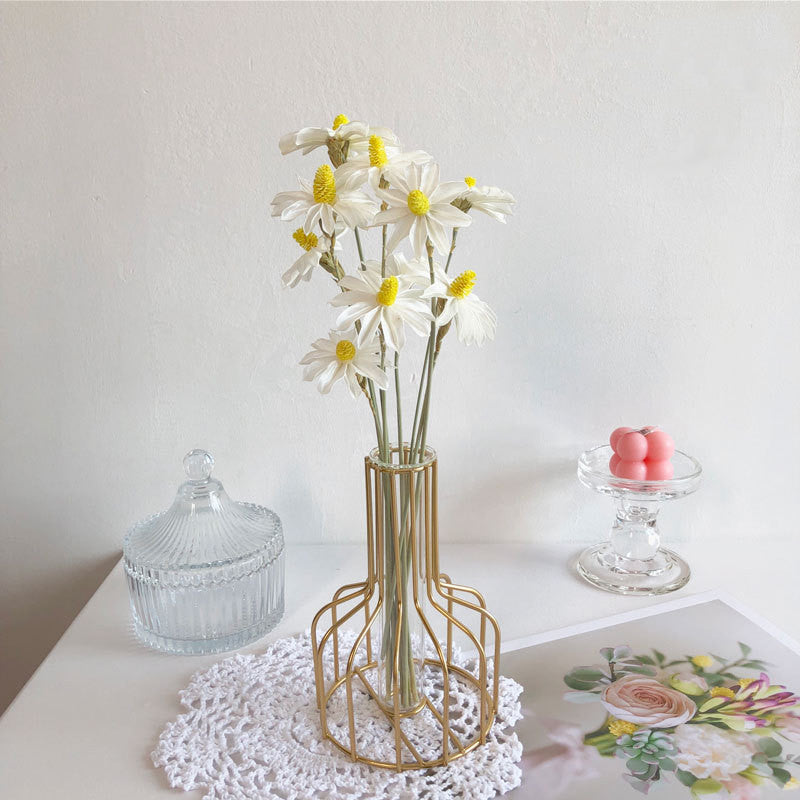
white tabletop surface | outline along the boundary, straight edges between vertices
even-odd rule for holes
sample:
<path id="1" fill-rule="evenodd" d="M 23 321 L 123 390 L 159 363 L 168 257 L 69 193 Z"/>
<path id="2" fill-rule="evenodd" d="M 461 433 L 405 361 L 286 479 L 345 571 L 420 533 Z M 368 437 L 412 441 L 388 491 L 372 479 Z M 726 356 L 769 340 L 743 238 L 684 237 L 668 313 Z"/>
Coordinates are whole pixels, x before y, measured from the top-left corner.
<path id="1" fill-rule="evenodd" d="M 0 720 L 0 798 L 6 800 L 144 800 L 203 796 L 169 789 L 164 773 L 151 765 L 150 754 L 165 723 L 181 712 L 177 695 L 193 674 L 225 656 L 183 657 L 160 654 L 138 646 L 132 632 L 123 572 L 117 565 Z M 574 543 L 536 545 L 444 545 L 441 565 L 456 581 L 480 587 L 507 640 L 659 602 L 665 598 L 629 598 L 604 593 L 581 581 L 567 565 L 577 553 Z M 800 640 L 800 579 L 796 573 L 797 553 L 766 552 L 754 540 L 751 552 L 721 553 L 719 541 L 685 543 L 679 550 L 694 569 L 689 586 L 668 598 L 721 588 Z M 272 640 L 307 629 L 315 612 L 340 584 L 363 578 L 364 553 L 358 546 L 289 546 L 287 562 L 286 615 L 273 633 L 245 650 L 257 652 Z"/>

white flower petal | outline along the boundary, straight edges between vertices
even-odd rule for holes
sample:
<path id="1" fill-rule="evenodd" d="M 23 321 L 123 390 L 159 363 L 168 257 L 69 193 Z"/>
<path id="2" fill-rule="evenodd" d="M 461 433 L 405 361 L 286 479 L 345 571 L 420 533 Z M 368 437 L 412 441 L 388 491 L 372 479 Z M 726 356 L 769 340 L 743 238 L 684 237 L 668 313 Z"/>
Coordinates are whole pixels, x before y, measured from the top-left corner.
<path id="1" fill-rule="evenodd" d="M 439 297 L 447 297 L 448 285 L 439 280 L 437 280 L 423 291 L 422 296 L 426 298 Z"/>
<path id="2" fill-rule="evenodd" d="M 440 203 L 449 203 L 464 193 L 464 183 L 459 181 L 452 181 L 439 184 L 432 193 L 429 199 L 431 204 Z"/>
<path id="3" fill-rule="evenodd" d="M 389 384 L 389 380 L 386 374 L 377 364 L 372 361 L 360 360 L 358 356 L 354 361 L 356 368 L 361 374 L 370 379 L 381 389 L 387 389 Z"/>
<path id="4" fill-rule="evenodd" d="M 365 344 L 369 344 L 375 336 L 382 317 L 382 306 L 377 306 L 364 315 L 361 321 L 362 326 L 358 338 L 358 346 L 362 348 Z"/>
<path id="5" fill-rule="evenodd" d="M 442 224 L 431 215 L 428 217 L 427 224 L 428 235 L 437 251 L 441 253 L 445 254 L 449 251 L 450 243 L 448 236 Z"/>
<path id="6" fill-rule="evenodd" d="M 345 370 L 345 365 L 337 359 L 329 363 L 328 367 L 320 374 L 318 381 L 318 387 L 320 392 L 324 394 L 329 393 L 333 385 L 342 378 Z"/>
<path id="7" fill-rule="evenodd" d="M 299 149 L 296 141 L 297 133 L 296 131 L 280 137 L 279 146 L 281 154 L 285 155 Z"/>
<path id="8" fill-rule="evenodd" d="M 361 393 L 361 389 L 358 380 L 356 371 L 352 365 L 346 366 L 344 374 L 348 387 L 353 398 L 356 398 Z"/>
<path id="9" fill-rule="evenodd" d="M 321 214 L 321 221 L 323 230 L 329 235 L 333 234 L 335 227 L 334 211 L 330 205 L 326 203 L 320 204 Z"/>
<path id="10" fill-rule="evenodd" d="M 374 218 L 372 222 L 372 226 L 375 227 L 387 224 L 396 223 L 410 214 L 408 208 L 404 209 L 400 207 L 391 207 L 383 211 L 380 211 Z"/>
<path id="11" fill-rule="evenodd" d="M 303 379 L 306 381 L 311 381 L 315 379 L 326 369 L 329 362 L 326 360 L 319 360 L 309 364 L 303 371 Z"/>
<path id="12" fill-rule="evenodd" d="M 449 204 L 438 204 L 430 209 L 429 215 L 442 224 L 454 227 L 467 226 L 472 222 L 470 216 Z"/>
<path id="13" fill-rule="evenodd" d="M 308 200 L 309 196 L 305 191 L 292 191 L 280 192 L 276 194 L 270 204 L 277 207 L 278 213 L 273 209 L 273 216 L 277 216 L 282 209 L 295 202 Z"/>
<path id="14" fill-rule="evenodd" d="M 429 162 L 422 166 L 418 187 L 433 203 L 432 198 L 439 184 L 439 177 L 440 173 L 438 164 L 434 162 Z"/>
<path id="15" fill-rule="evenodd" d="M 405 343 L 404 327 L 402 318 L 395 312 L 390 311 L 387 313 L 384 312 L 381 325 L 387 347 L 395 351 L 401 350 Z"/>
<path id="16" fill-rule="evenodd" d="M 333 132 L 331 129 L 315 127 L 306 127 L 296 132 L 296 149 L 303 148 L 304 155 L 321 146 L 327 145 L 328 140 Z"/>
<path id="17" fill-rule="evenodd" d="M 314 227 L 319 219 L 322 211 L 322 204 L 316 204 L 309 207 L 304 223 L 303 228 L 305 233 L 308 234 L 312 232 Z"/>
<path id="18" fill-rule="evenodd" d="M 342 330 L 351 327 L 355 322 L 370 311 L 370 306 L 366 303 L 360 302 L 349 306 L 342 311 L 337 319 L 337 329 Z"/>
<path id="19" fill-rule="evenodd" d="M 455 316 L 457 308 L 457 302 L 451 298 L 446 301 L 441 313 L 436 317 L 437 324 L 442 327 L 450 322 Z"/>
<path id="20" fill-rule="evenodd" d="M 427 250 L 426 245 L 428 236 L 427 223 L 425 216 L 417 216 L 413 223 L 411 234 L 412 247 L 416 256 L 423 257 L 427 254 Z"/>
<path id="21" fill-rule="evenodd" d="M 387 242 L 387 252 L 391 252 L 397 245 L 400 242 L 408 236 L 414 221 L 413 215 L 409 213 L 409 215 L 399 220 L 389 235 Z"/>
<path id="22" fill-rule="evenodd" d="M 414 310 L 404 312 L 404 318 L 407 324 L 418 334 L 424 336 L 430 332 L 430 324 L 432 320 L 432 316 L 428 310 L 426 313 Z"/>
<path id="23" fill-rule="evenodd" d="M 393 171 L 391 179 L 391 188 L 377 191 L 393 192 L 395 191 L 402 197 L 395 201 L 399 204 L 407 202 L 407 197 L 411 190 L 408 180 L 408 169 L 400 171 Z M 390 200 L 389 203 L 394 202 Z"/>
<path id="24" fill-rule="evenodd" d="M 390 206 L 394 206 L 405 209 L 406 213 L 409 213 L 408 204 L 408 196 L 409 192 L 400 190 L 398 189 L 391 188 L 387 189 L 380 189 L 376 190 L 376 195 L 382 200 L 386 201 Z"/>

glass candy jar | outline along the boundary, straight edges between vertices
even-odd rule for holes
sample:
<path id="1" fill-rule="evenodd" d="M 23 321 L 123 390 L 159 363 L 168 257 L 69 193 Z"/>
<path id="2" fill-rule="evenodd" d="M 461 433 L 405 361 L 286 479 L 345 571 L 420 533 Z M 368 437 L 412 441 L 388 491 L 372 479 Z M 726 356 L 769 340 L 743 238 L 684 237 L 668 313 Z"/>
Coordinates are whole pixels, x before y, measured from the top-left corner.
<path id="1" fill-rule="evenodd" d="M 214 653 L 238 648 L 265 635 L 278 623 L 284 611 L 284 542 L 280 520 L 274 512 L 257 505 L 231 501 L 220 482 L 210 476 L 215 461 L 209 453 L 195 449 L 183 458 L 188 481 L 181 485 L 170 509 L 143 520 L 131 528 L 124 539 L 123 558 L 135 631 L 143 643 L 166 652 L 186 654 Z"/>

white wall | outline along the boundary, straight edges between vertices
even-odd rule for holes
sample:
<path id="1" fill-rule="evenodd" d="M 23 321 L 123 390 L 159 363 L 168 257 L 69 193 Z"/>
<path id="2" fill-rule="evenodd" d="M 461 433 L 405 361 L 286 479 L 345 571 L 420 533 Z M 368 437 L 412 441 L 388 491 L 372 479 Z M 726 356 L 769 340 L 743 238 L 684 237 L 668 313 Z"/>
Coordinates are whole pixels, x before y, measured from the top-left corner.
<path id="1" fill-rule="evenodd" d="M 4 4 L 0 7 L 0 443 L 2 708 L 64 629 L 117 557 L 125 527 L 168 504 L 181 477 L 180 457 L 194 445 L 210 448 L 232 496 L 266 503 L 282 514 L 289 542 L 354 541 L 362 537 L 361 456 L 371 445 L 370 419 L 342 390 L 325 399 L 300 379 L 299 358 L 330 321 L 327 283 L 283 292 L 278 277 L 296 253 L 289 226 L 268 218 L 270 197 L 319 165 L 316 156 L 280 158 L 276 142 L 282 133 L 307 124 L 327 124 L 339 112 L 393 127 L 406 144 L 435 152 L 449 178 L 471 174 L 515 193 L 519 211 L 506 228 L 482 217 L 461 237 L 458 258 L 481 272 L 480 292 L 501 318 L 497 342 L 477 352 L 452 344 L 442 359 L 435 398 L 433 440 L 441 455 L 444 535 L 469 541 L 571 539 L 577 549 L 604 532 L 611 508 L 576 484 L 574 458 L 618 424 L 660 423 L 706 464 L 703 492 L 667 512 L 673 542 L 702 536 L 747 553 L 759 578 L 769 580 L 769 561 L 797 539 L 792 503 L 800 477 L 798 326 L 800 241 L 800 7 L 792 4 L 261 4 Z"/>

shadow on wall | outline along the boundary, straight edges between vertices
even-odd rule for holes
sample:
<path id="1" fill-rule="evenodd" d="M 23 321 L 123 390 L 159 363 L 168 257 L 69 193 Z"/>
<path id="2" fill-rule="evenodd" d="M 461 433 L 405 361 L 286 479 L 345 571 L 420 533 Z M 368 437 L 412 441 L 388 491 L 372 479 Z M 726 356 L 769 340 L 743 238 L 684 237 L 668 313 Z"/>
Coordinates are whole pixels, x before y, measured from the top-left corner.
<path id="1" fill-rule="evenodd" d="M 0 621 L 0 642 L 5 643 L 0 652 L 0 715 L 5 710 L 120 558 L 122 552 L 116 552 L 90 562 L 66 574 L 60 573 L 56 576 L 49 572 L 42 575 L 37 585 L 28 585 L 11 597 Z"/>

